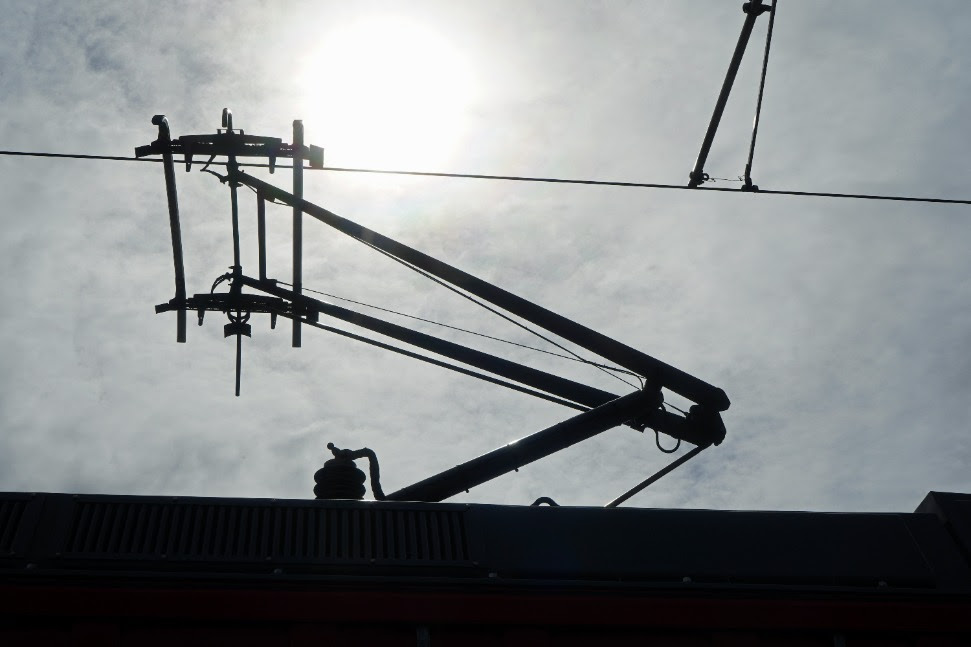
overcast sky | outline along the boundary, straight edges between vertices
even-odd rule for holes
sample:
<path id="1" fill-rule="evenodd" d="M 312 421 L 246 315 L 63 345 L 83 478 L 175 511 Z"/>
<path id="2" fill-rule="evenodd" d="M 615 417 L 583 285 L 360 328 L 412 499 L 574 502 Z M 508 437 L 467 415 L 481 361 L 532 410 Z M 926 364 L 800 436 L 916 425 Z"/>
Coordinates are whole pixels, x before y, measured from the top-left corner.
<path id="1" fill-rule="evenodd" d="M 629 502 L 643 507 L 911 511 L 929 490 L 971 492 L 971 254 L 971 210 L 962 206 L 308 172 L 306 198 L 539 303 L 723 388 L 731 399 L 726 440 Z M 291 139 L 291 120 L 304 119 L 307 141 L 324 147 L 328 165 L 686 184 L 743 20 L 739 1 L 531 2 L 0 2 L 0 149 L 122 155 L 157 138 L 151 115 L 167 114 L 174 136 L 215 132 L 223 106 L 245 132 Z M 289 328 L 254 314 L 253 339 L 244 340 L 242 398 L 233 397 L 233 342 L 222 338 L 223 317 L 210 313 L 201 329 L 190 319 L 188 344 L 175 344 L 175 314 L 154 315 L 154 306 L 173 296 L 172 262 L 162 168 L 157 164 L 0 157 L 3 193 L 0 306 L 0 490 L 308 498 L 327 443 L 376 450 L 388 492 L 564 419 L 572 411 L 320 331 L 304 330 L 304 348 L 291 349 Z M 780 1 L 753 175 L 761 188 L 969 198 L 971 7 L 966 1 Z M 543 343 L 322 225 L 306 224 L 305 286 L 525 343 Z M 649 435 L 620 427 L 455 499 L 524 505 L 545 494 L 564 504 L 600 506 L 669 462 Z M 232 262 L 228 191 L 214 177 L 178 172 L 188 290 L 203 293 Z M 734 179 L 743 172 L 768 17 L 759 20 L 705 171 Z M 418 328 L 618 392 L 631 389 L 594 370 L 422 324 Z M 271 275 L 289 281 L 289 210 L 271 206 Z M 243 268 L 255 275 L 255 199 L 242 191 Z M 256 174 L 288 188 L 288 173 Z"/>

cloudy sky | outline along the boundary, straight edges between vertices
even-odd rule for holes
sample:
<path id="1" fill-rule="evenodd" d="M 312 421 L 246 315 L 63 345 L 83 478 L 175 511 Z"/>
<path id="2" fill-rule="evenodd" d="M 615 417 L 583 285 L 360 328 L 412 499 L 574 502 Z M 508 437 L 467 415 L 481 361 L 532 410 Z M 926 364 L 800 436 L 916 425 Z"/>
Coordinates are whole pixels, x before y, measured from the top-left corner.
<path id="1" fill-rule="evenodd" d="M 727 440 L 630 501 L 629 505 L 755 509 L 911 511 L 928 490 L 971 491 L 971 266 L 971 207 L 708 192 L 668 191 L 315 172 L 306 174 L 307 199 L 564 314 L 725 389 L 731 399 Z M 323 146 L 329 165 L 686 184 L 742 22 L 740 3 L 716 0 L 405 2 L 1 2 L 0 149 L 122 155 L 156 138 L 151 115 L 167 114 L 174 136 L 215 132 L 223 106 L 233 108 L 236 127 L 289 140 L 292 119 L 304 119 L 308 142 Z M 3 190 L 0 307 L 0 490 L 308 498 L 327 442 L 376 450 L 388 492 L 566 418 L 570 410 L 322 332 L 306 330 L 302 349 L 291 349 L 288 329 L 254 316 L 253 340 L 245 340 L 242 398 L 233 397 L 233 342 L 222 338 L 222 317 L 213 314 L 177 346 L 174 314 L 153 314 L 174 292 L 163 174 L 158 164 L 0 157 Z M 965 1 L 780 1 L 753 175 L 761 188 L 970 198 L 966 146 L 971 139 L 971 6 Z M 305 286 L 513 340 L 543 345 L 523 332 L 322 225 L 310 223 L 305 234 Z M 621 427 L 479 488 L 456 500 L 525 504 L 544 494 L 564 504 L 602 505 L 668 462 L 650 436 Z M 203 292 L 232 262 L 228 191 L 209 174 L 178 172 L 189 292 Z M 744 169 L 767 17 L 758 24 L 706 168 L 715 177 L 736 178 Z M 421 324 L 418 328 L 619 393 L 630 389 L 593 369 Z M 271 206 L 271 275 L 288 280 L 289 211 Z M 242 192 L 243 267 L 255 275 L 255 200 Z M 287 187 L 289 178 L 256 173 Z"/>

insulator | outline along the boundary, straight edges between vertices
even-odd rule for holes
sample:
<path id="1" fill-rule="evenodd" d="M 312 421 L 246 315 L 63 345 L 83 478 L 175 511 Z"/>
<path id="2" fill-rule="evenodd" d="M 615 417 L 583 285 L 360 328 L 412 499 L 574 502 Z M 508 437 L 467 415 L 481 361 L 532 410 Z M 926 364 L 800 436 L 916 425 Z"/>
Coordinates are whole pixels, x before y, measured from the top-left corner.
<path id="1" fill-rule="evenodd" d="M 353 460 L 345 458 L 334 458 L 325 462 L 324 466 L 314 474 L 315 486 L 313 491 L 317 499 L 363 499 L 365 492 L 364 483 L 366 479 L 364 472 L 357 468 Z"/>

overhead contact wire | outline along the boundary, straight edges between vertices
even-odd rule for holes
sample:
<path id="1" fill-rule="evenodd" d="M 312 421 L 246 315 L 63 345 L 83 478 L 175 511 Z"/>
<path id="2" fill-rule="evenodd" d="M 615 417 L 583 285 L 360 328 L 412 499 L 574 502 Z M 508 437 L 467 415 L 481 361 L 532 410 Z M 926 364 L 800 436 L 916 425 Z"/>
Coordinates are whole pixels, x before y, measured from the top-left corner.
<path id="1" fill-rule="evenodd" d="M 416 171 L 339 167 L 324 167 L 320 169 L 305 168 L 309 171 L 321 171 L 451 178 L 579 185 L 680 190 L 699 192 L 715 192 L 744 193 L 737 188 L 702 186 L 693 188 L 679 184 L 594 180 L 541 177 Z M 757 191 L 743 192 L 786 196 L 893 201 L 922 203 L 971 205 L 971 199 L 958 199 L 891 195 L 806 191 L 761 189 Z M 160 159 L 141 158 L 116 156 L 48 153 L 0 150 L 0 156 L 18 156 L 33 157 L 161 163 Z M 268 168 L 270 164 L 254 163 L 239 163 L 240 167 Z M 212 166 L 226 166 L 226 162 L 211 162 Z M 275 168 L 292 168 L 292 165 L 276 165 Z M 185 160 L 174 160 L 181 164 Z"/>

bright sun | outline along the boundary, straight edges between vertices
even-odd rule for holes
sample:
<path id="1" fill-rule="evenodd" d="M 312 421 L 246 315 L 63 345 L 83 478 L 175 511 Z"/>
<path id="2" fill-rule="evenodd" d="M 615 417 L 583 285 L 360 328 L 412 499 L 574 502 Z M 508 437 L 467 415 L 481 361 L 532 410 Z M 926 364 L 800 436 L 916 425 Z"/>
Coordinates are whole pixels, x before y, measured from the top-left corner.
<path id="1" fill-rule="evenodd" d="M 462 138 L 474 87 L 467 64 L 458 48 L 433 30 L 401 18 L 372 17 L 336 30 L 327 36 L 319 49 L 306 59 L 302 82 L 308 91 L 307 118 L 312 120 L 326 150 L 328 165 L 435 170 L 445 165 L 451 152 Z"/>

